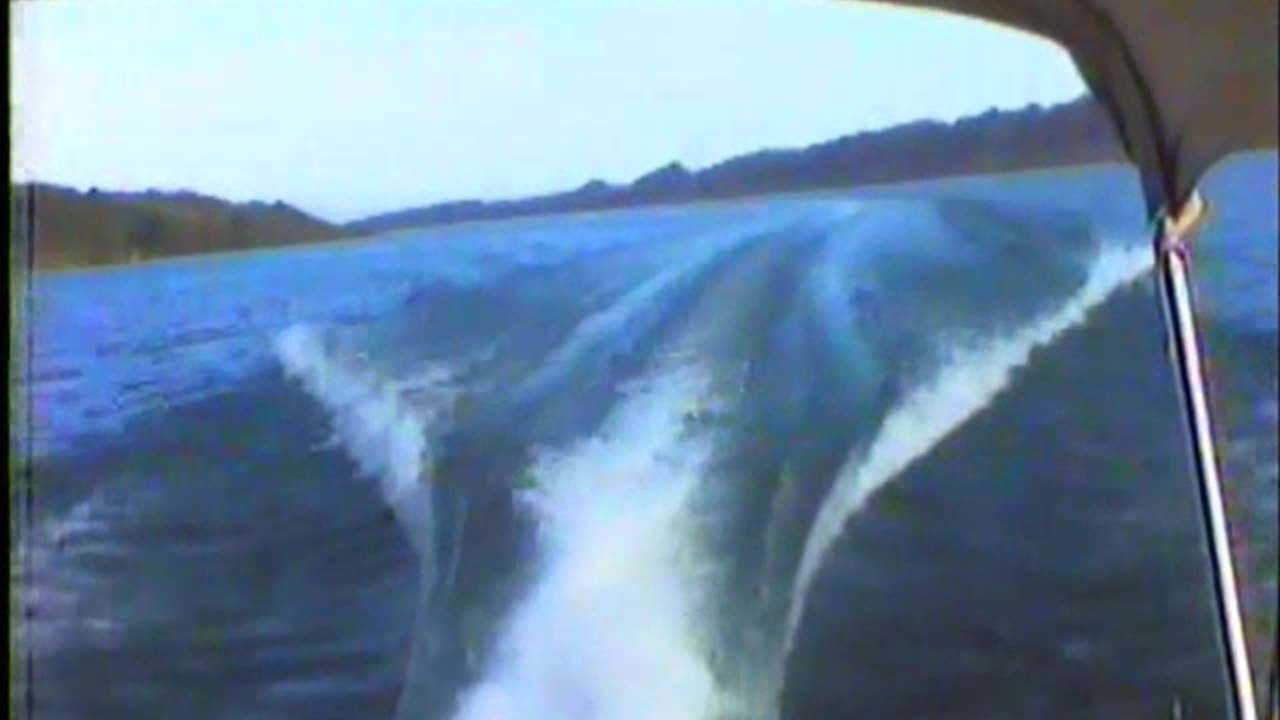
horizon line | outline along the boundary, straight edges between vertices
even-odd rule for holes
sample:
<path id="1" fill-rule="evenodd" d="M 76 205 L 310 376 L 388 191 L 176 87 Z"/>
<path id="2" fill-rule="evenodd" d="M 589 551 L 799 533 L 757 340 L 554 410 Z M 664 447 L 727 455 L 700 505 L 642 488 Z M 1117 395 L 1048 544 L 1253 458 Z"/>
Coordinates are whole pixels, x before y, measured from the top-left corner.
<path id="1" fill-rule="evenodd" d="M 187 186 L 106 187 L 32 177 L 20 179 L 11 175 L 10 186 L 44 186 L 75 191 L 81 194 L 100 193 L 118 195 L 182 196 L 188 195 L 238 206 L 247 205 L 281 205 L 298 211 L 310 217 L 336 227 L 346 227 L 378 217 L 455 204 L 517 202 L 578 191 L 589 185 L 600 184 L 610 188 L 624 188 L 657 171 L 676 165 L 692 174 L 704 171 L 747 156 L 768 152 L 796 152 L 845 139 L 878 134 L 923 123 L 952 126 L 966 120 L 995 114 L 1024 112 L 1033 108 L 1051 109 L 1084 101 L 1096 101 L 1092 94 L 1087 90 L 1076 97 L 1047 105 L 1032 101 L 1015 108 L 989 107 L 983 111 L 961 116 L 949 121 L 932 116 L 923 116 L 913 120 L 843 134 L 806 144 L 777 147 L 762 147 L 738 152 L 716 161 L 698 166 L 691 166 L 675 159 L 654 166 L 629 180 L 611 183 L 598 177 L 589 177 L 569 187 L 562 186 L 519 196 L 508 195 L 489 197 L 457 197 L 428 200 L 379 211 L 366 212 L 347 219 L 337 219 L 281 197 L 237 199 Z M 16 161 L 11 161 L 11 174 L 21 169 Z"/>

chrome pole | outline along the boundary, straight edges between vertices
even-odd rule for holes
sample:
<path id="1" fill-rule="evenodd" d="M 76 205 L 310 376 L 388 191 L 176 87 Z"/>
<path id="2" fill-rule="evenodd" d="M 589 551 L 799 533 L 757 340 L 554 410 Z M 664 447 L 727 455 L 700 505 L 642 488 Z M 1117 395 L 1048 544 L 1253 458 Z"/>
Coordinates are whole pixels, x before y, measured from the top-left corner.
<path id="1" fill-rule="evenodd" d="M 1244 630 L 1239 592 L 1233 562 L 1212 423 L 1205 385 L 1190 282 L 1189 252 L 1186 241 L 1204 210 L 1198 194 L 1193 195 L 1177 218 L 1161 218 L 1156 233 L 1155 249 L 1167 323 L 1167 330 L 1180 387 L 1199 483 L 1205 527 L 1210 551 L 1226 656 L 1233 687 L 1238 720 L 1258 720 L 1257 707 Z"/>

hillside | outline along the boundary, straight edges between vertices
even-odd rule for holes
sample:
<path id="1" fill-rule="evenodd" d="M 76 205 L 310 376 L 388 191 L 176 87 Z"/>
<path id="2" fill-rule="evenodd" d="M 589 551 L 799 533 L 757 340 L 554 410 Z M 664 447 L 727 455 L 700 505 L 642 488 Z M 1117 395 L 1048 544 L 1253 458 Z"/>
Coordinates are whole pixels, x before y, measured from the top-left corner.
<path id="1" fill-rule="evenodd" d="M 991 111 L 951 123 L 924 121 L 848 136 L 794 150 L 766 150 L 740 156 L 694 172 L 677 163 L 665 165 L 625 185 L 610 185 L 596 179 L 572 191 L 516 200 L 487 202 L 475 201 L 449 202 L 373 216 L 347 225 L 348 231 L 364 233 L 469 220 L 498 219 L 544 213 L 626 207 L 654 203 L 685 202 L 780 192 L 843 187 L 964 174 L 982 174 L 1124 159 L 1107 116 L 1092 99 L 1084 98 L 1045 109 L 1034 105 L 1018 111 Z"/>
<path id="2" fill-rule="evenodd" d="M 283 203 L 233 203 L 188 192 L 163 192 L 121 193 L 92 190 L 85 192 L 49 184 L 24 184 L 11 188 L 13 202 L 36 220 L 27 230 L 31 238 L 32 260 L 35 267 L 49 269 L 112 264 L 175 256 L 312 242 L 339 237 L 345 231 Z"/>
<path id="3" fill-rule="evenodd" d="M 951 123 L 922 121 L 840 138 L 798 149 L 758 151 L 694 171 L 672 162 L 622 186 L 593 180 L 574 190 L 516 200 L 448 202 L 381 214 L 344 225 L 330 224 L 283 203 L 233 203 L 188 192 L 114 193 L 37 184 L 12 187 L 13 201 L 34 214 L 34 266 L 41 268 L 64 268 L 138 261 L 162 257 L 305 243 L 451 222 L 503 219 L 527 215 L 721 199 L 769 193 L 822 189 L 970 174 L 992 173 L 1125 159 L 1103 110 L 1089 98 L 1045 108 L 1033 105 L 1018 111 L 991 111 Z"/>

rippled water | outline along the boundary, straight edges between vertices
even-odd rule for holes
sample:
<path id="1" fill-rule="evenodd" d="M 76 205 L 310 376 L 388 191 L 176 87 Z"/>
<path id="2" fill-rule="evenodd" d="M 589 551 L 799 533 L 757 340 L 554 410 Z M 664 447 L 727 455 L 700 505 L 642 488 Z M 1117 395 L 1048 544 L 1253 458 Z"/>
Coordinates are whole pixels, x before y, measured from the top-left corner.
<path id="1" fill-rule="evenodd" d="M 1135 178 L 1125 170 L 1095 168 L 864 191 L 410 231 L 366 242 L 36 276 L 29 301 L 27 504 L 13 581 L 23 600 L 21 696 L 38 717 L 630 718 L 1021 717 L 1222 716 L 1226 709 L 1203 538 L 1154 291 Z M 1276 468 L 1275 156 L 1248 157 L 1214 176 L 1205 189 L 1218 213 L 1197 260 L 1233 513 L 1257 655 L 1275 624 Z"/>

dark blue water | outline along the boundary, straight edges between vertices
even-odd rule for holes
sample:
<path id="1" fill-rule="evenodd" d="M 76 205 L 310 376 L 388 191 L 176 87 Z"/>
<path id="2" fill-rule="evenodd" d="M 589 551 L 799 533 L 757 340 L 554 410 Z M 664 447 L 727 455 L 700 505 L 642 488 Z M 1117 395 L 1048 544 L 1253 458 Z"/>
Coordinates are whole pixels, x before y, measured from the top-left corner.
<path id="1" fill-rule="evenodd" d="M 39 717 L 376 718 L 1170 717 L 1226 717 L 1226 695 L 1200 519 L 1152 278 L 1135 177 L 1124 170 L 1097 168 L 729 204 L 536 219 L 402 233 L 366 242 L 36 276 L 29 299 L 27 522 L 16 545 L 14 583 L 23 598 L 24 699 Z M 1204 187 L 1216 214 L 1197 251 L 1197 277 L 1250 628 L 1260 660 L 1276 621 L 1276 163 L 1270 154 L 1225 165 Z"/>

